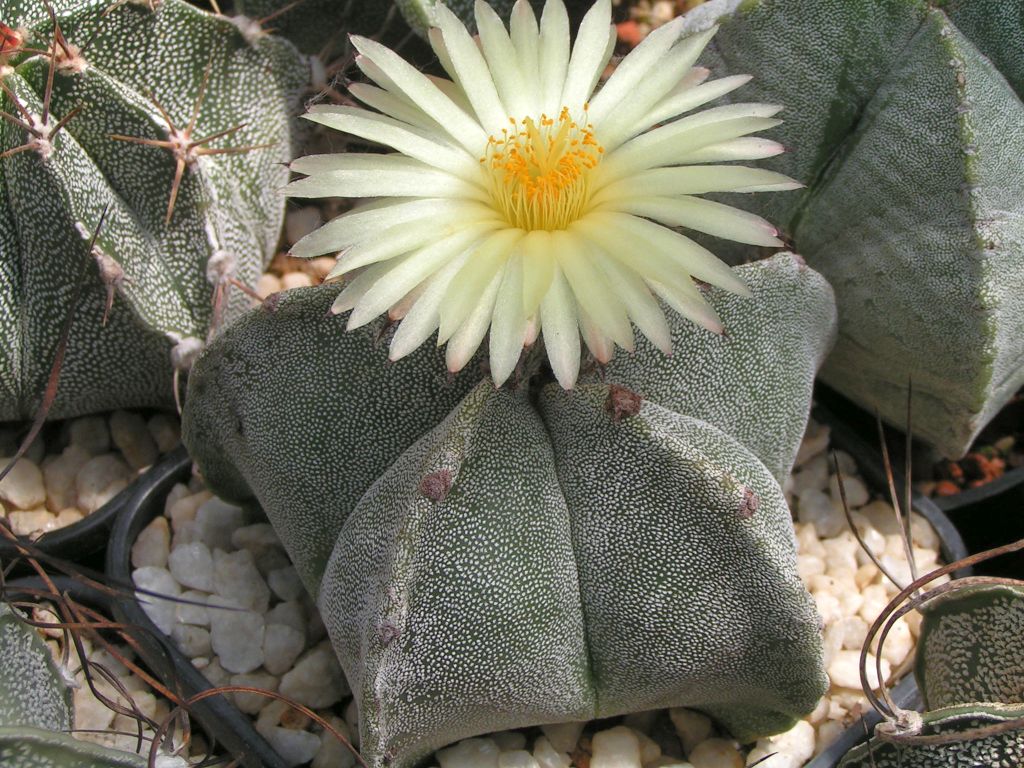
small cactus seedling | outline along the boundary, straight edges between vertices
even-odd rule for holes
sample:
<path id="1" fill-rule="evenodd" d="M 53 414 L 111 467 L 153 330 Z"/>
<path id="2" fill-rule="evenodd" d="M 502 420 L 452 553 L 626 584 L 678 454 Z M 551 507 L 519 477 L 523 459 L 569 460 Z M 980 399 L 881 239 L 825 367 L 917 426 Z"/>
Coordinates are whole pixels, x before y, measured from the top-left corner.
<path id="1" fill-rule="evenodd" d="M 605 371 L 606 382 L 585 371 L 576 390 L 564 391 L 544 368 L 525 365 L 514 386 L 497 389 L 475 362 L 450 379 L 440 353 L 426 346 L 389 365 L 375 325 L 348 333 L 327 311 L 339 292 L 332 286 L 290 292 L 272 307 L 241 318 L 212 344 L 192 371 L 183 435 L 210 486 L 235 500 L 255 496 L 265 508 L 319 606 L 360 708 L 362 755 L 373 768 L 410 766 L 441 745 L 482 732 L 677 705 L 695 706 L 713 715 L 741 740 L 785 729 L 815 704 L 825 684 L 817 615 L 797 576 L 791 518 L 774 473 L 788 469 L 806 423 L 812 378 L 831 341 L 835 318 L 831 291 L 822 278 L 789 253 L 735 270 L 754 295 L 746 300 L 715 289 L 707 297 L 730 334 L 714 336 L 677 316 L 670 318 L 674 357 L 646 347 Z M 788 392 L 786 409 L 772 410 L 780 391 Z"/>
<path id="2" fill-rule="evenodd" d="M 894 424 L 901 425 L 909 380 L 914 389 L 914 433 L 950 457 L 963 454 L 980 430 L 1024 383 L 1024 180 L 1020 159 L 1024 151 L 1024 68 L 1024 14 L 1020 3 L 988 0 L 712 0 L 686 17 L 693 30 L 715 23 L 722 25 L 703 62 L 720 74 L 760 73 L 743 96 L 787 105 L 786 120 L 769 135 L 793 150 L 765 163 L 807 184 L 803 192 L 757 200 L 756 209 L 780 228 L 812 267 L 820 271 L 835 288 L 840 322 L 838 344 L 820 374 L 826 383 Z"/>
<path id="3" fill-rule="evenodd" d="M 84 260 L 91 260 L 81 301 L 74 319 L 51 418 L 121 407 L 166 406 L 172 403 L 172 370 L 189 365 L 213 326 L 225 323 L 249 304 L 249 298 L 229 286 L 254 284 L 276 244 L 284 210 L 278 189 L 288 173 L 282 165 L 291 152 L 290 111 L 308 76 L 308 67 L 289 43 L 268 36 L 249 43 L 231 23 L 178 0 L 167 0 L 155 5 L 87 0 L 0 0 L 0 118 L 0 183 L 4 189 L 0 223 L 0 421 L 31 418 L 41 399 L 60 336 L 60 324 Z M 104 208 L 107 218 L 90 253 L 87 245 Z"/>
<path id="4" fill-rule="evenodd" d="M 916 601 L 923 616 L 914 671 L 928 711 L 921 715 L 899 711 L 891 721 L 879 725 L 872 740 L 850 751 L 840 764 L 841 768 L 954 768 L 965 765 L 1013 768 L 1024 761 L 1024 648 L 1020 641 L 1024 627 L 1024 583 L 970 577 L 934 590 Z"/>

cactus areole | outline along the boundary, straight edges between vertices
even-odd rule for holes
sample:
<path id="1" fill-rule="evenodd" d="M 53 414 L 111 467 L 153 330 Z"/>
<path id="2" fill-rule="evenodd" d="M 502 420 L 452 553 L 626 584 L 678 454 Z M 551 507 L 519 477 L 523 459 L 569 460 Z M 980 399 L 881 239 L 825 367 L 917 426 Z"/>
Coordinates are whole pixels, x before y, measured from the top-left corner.
<path id="1" fill-rule="evenodd" d="M 289 111 L 309 72 L 291 44 L 267 35 L 249 43 L 230 22 L 178 0 L 147 3 L 98 0 L 0 0 L 0 417 L 0 421 L 32 418 L 43 396 L 79 276 L 86 267 L 81 301 L 76 309 L 51 418 L 117 408 L 173 405 L 173 368 L 188 366 L 210 331 L 233 318 L 250 304 L 237 285 L 254 285 L 276 245 L 283 216 L 282 186 L 291 149 Z M 88 248 L 104 209 L 108 211 L 93 248 Z"/>

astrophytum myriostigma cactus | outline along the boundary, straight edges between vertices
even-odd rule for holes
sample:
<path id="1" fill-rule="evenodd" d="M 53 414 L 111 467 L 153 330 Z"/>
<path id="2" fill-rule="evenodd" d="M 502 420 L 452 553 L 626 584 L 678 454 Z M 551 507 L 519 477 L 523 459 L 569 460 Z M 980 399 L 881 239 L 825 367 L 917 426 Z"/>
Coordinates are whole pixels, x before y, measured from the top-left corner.
<path id="1" fill-rule="evenodd" d="M 48 649 L 35 630 L 29 626 L 4 603 L 0 603 L 0 764 L 6 768 L 144 768 L 148 762 L 138 755 L 110 749 L 76 739 L 68 735 L 72 725 L 70 692 Z"/>
<path id="2" fill-rule="evenodd" d="M 742 98 L 786 104 L 785 122 L 768 133 L 792 150 L 764 163 L 807 184 L 805 191 L 759 199 L 753 204 L 834 287 L 839 315 L 838 342 L 820 374 L 826 383 L 898 426 L 904 426 L 908 387 L 912 379 L 914 434 L 951 456 L 962 454 L 983 426 L 1024 383 L 1024 164 L 1024 8 L 1020 3 L 989 0 L 712 0 L 687 17 L 691 30 L 715 23 L 722 25 L 702 62 L 719 75 L 758 72 Z"/>
<path id="3" fill-rule="evenodd" d="M 482 732 L 677 705 L 708 711 L 741 740 L 784 729 L 815 704 L 825 684 L 817 615 L 796 574 L 792 523 L 777 479 L 790 468 L 807 416 L 813 378 L 834 334 L 834 306 L 829 286 L 796 256 L 785 254 L 735 270 L 753 294 L 743 299 L 712 288 L 707 295 L 729 333 L 717 337 L 675 315 L 669 319 L 675 353 L 670 359 L 648 346 L 608 367 L 605 381 L 585 369 L 575 390 L 562 390 L 546 367 L 526 365 L 513 384 L 497 389 L 477 361 L 451 377 L 439 352 L 426 346 L 389 365 L 379 323 L 346 334 L 343 319 L 326 314 L 338 292 L 331 286 L 289 292 L 241 319 L 212 344 L 193 369 L 184 419 L 184 437 L 210 486 L 235 500 L 255 496 L 265 508 L 318 604 L 360 709 L 362 753 L 370 766 L 409 766 L 437 747 Z"/>
<path id="4" fill-rule="evenodd" d="M 926 600 L 920 607 L 922 620 L 914 671 L 927 709 L 922 717 L 904 717 L 903 728 L 889 727 L 870 741 L 847 754 L 840 768 L 955 768 L 966 765 L 999 768 L 1016 768 L 1024 763 L 1024 644 L 1024 584 L 968 579 L 957 582 L 958 588 Z"/>
<path id="5" fill-rule="evenodd" d="M 292 152 L 289 121 L 309 69 L 289 42 L 265 36 L 249 43 L 231 23 L 179 0 L 146 3 L 99 0 L 0 0 L 0 77 L 2 81 L 0 139 L 0 421 L 30 419 L 41 400 L 80 273 L 86 266 L 83 295 L 75 314 L 51 417 L 63 417 L 97 410 L 172 404 L 172 363 L 185 367 L 205 340 L 211 325 L 221 325 L 251 303 L 235 283 L 253 286 L 276 245 L 284 210 L 279 190 L 288 176 L 283 164 Z M 88 245 L 107 209 L 92 253 Z"/>

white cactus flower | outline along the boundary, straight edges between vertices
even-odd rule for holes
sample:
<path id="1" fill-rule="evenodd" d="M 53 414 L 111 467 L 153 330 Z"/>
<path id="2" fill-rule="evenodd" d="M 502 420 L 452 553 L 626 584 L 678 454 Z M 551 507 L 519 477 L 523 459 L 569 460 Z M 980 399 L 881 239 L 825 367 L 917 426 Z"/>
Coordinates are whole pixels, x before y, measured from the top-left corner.
<path id="1" fill-rule="evenodd" d="M 621 61 L 600 89 L 596 88 L 614 48 L 610 0 L 599 0 L 585 16 L 570 52 L 569 21 L 562 0 L 548 0 L 539 23 L 526 0 L 518 0 L 508 30 L 487 3 L 477 1 L 478 42 L 440 2 L 430 42 L 451 80 L 425 75 L 389 49 L 369 39 L 353 37 L 359 69 L 375 84 L 351 84 L 351 95 L 369 108 L 314 105 L 306 118 L 396 150 L 386 154 L 353 153 L 304 157 L 291 168 L 307 177 L 288 185 L 290 196 L 373 198 L 302 239 L 291 252 L 298 257 L 340 252 L 332 277 L 353 276 L 334 304 L 334 312 L 351 311 L 348 328 L 358 328 L 387 310 L 399 324 L 389 347 L 392 360 L 409 353 L 436 333 L 452 372 L 466 365 L 490 329 L 490 368 L 497 386 L 509 377 L 523 352 L 541 333 L 552 370 L 563 388 L 574 386 L 580 365 L 580 334 L 597 361 L 608 362 L 616 345 L 633 350 L 633 325 L 667 354 L 671 335 L 659 301 L 712 331 L 722 331 L 717 317 L 703 299 L 692 278 L 741 294 L 748 291 L 725 264 L 675 228 L 687 228 L 745 243 L 778 247 L 777 230 L 757 216 L 696 196 L 706 192 L 788 190 L 801 185 L 775 172 L 722 162 L 761 159 L 783 151 L 778 143 L 749 135 L 777 124 L 777 105 L 733 104 L 682 115 L 745 84 L 746 75 L 704 82 L 709 71 L 693 65 L 715 30 L 681 39 L 681 18 L 658 28 Z"/>

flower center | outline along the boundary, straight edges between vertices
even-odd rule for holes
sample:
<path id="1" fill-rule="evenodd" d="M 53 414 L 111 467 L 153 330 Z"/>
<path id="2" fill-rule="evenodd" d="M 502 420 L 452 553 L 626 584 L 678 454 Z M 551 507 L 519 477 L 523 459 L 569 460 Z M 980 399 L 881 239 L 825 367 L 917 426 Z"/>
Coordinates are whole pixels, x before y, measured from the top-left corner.
<path id="1" fill-rule="evenodd" d="M 571 118 L 568 108 L 564 107 L 556 120 L 542 114 L 537 122 L 529 116 L 520 121 L 510 117 L 511 128 L 502 130 L 502 137 L 490 136 L 484 157 L 479 161 L 487 171 L 491 194 L 497 208 L 511 225 L 528 231 L 564 229 L 584 213 L 589 200 L 592 171 L 597 166 L 604 151 L 595 138 L 591 124 L 580 125 Z"/>

